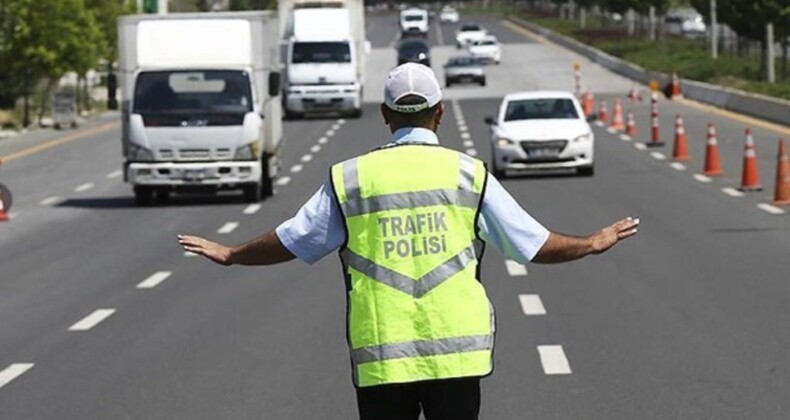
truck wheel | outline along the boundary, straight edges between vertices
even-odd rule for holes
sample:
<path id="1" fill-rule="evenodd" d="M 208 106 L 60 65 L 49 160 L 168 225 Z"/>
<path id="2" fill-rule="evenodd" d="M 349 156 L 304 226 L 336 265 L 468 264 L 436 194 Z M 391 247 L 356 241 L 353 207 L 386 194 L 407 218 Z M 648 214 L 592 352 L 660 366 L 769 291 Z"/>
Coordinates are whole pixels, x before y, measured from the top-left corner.
<path id="1" fill-rule="evenodd" d="M 153 190 L 149 187 L 138 186 L 134 188 L 135 201 L 136 205 L 141 207 L 148 206 L 151 204 L 153 197 Z"/>
<path id="2" fill-rule="evenodd" d="M 168 202 L 170 198 L 170 192 L 164 189 L 160 189 L 155 191 L 153 195 L 154 201 L 158 204 L 164 204 Z"/>
<path id="3" fill-rule="evenodd" d="M 303 114 L 296 112 L 289 111 L 286 109 L 284 113 L 285 119 L 288 120 L 295 120 L 300 119 L 303 115 Z"/>
<path id="4" fill-rule="evenodd" d="M 269 168 L 270 162 L 270 155 L 264 154 L 262 158 L 262 169 L 261 182 L 258 188 L 262 198 L 271 197 L 274 193 L 274 181 L 270 174 Z M 260 198 L 257 200 L 260 201 Z"/>
<path id="5" fill-rule="evenodd" d="M 357 109 L 354 109 L 350 114 L 351 118 L 356 118 L 354 119 L 360 118 L 363 114 L 363 109 L 361 108 Z"/>
<path id="6" fill-rule="evenodd" d="M 243 187 L 244 198 L 245 202 L 250 203 L 257 203 L 261 201 L 262 197 L 262 186 L 258 184 L 250 184 Z"/>

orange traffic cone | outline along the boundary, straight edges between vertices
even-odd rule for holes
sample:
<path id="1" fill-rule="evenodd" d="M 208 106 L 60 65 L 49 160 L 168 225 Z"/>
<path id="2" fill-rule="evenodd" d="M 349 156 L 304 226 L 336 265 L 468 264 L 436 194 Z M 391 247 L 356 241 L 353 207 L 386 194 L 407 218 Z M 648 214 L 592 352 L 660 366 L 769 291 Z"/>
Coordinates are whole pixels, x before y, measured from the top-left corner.
<path id="1" fill-rule="evenodd" d="M 660 140 L 659 125 L 658 97 L 658 94 L 654 92 L 651 97 L 651 136 L 650 141 L 645 144 L 649 147 L 664 147 L 664 142 Z"/>
<path id="2" fill-rule="evenodd" d="M 610 128 L 616 130 L 624 130 L 623 113 L 623 109 L 621 103 L 620 98 L 615 98 L 615 103 L 614 103 L 612 123 L 611 122 Z"/>
<path id="3" fill-rule="evenodd" d="M 718 176 L 723 174 L 720 162 L 716 131 L 714 125 L 709 122 L 708 129 L 707 140 L 705 158 L 704 175 L 709 176 Z"/>
<path id="4" fill-rule="evenodd" d="M 676 72 L 672 72 L 672 80 L 671 85 L 672 83 L 671 92 L 671 98 L 674 99 L 679 98 L 683 98 L 683 96 L 679 79 Z"/>
<path id="5" fill-rule="evenodd" d="M 675 125 L 675 134 L 673 152 L 673 160 L 678 161 L 685 161 L 690 159 L 687 144 L 687 138 L 684 125 L 684 122 L 680 114 L 677 113 Z"/>
<path id="6" fill-rule="evenodd" d="M 626 124 L 625 133 L 626 134 L 631 137 L 636 137 L 637 133 L 634 115 L 632 111 L 629 111 L 627 115 L 627 120 Z"/>
<path id="7" fill-rule="evenodd" d="M 790 159 L 785 148 L 784 139 L 779 139 L 779 145 L 775 191 L 773 204 L 778 205 L 790 205 Z"/>
<path id="8" fill-rule="evenodd" d="M 589 118 L 594 115 L 594 101 L 592 93 L 588 89 L 585 93 L 583 100 L 583 109 L 585 116 Z"/>
<path id="9" fill-rule="evenodd" d="M 753 138 L 751 130 L 748 127 L 745 131 L 745 140 L 744 155 L 741 186 L 740 191 L 759 191 L 763 188 L 760 182 L 755 149 Z"/>
<path id="10" fill-rule="evenodd" d="M 598 116 L 598 120 L 602 122 L 607 122 L 608 120 L 608 111 L 606 102 L 602 100 L 599 104 Z"/>
<path id="11" fill-rule="evenodd" d="M 636 87 L 636 85 L 632 85 L 632 87 L 629 92 L 627 98 L 632 102 L 640 102 L 643 100 L 642 99 L 641 95 Z"/>

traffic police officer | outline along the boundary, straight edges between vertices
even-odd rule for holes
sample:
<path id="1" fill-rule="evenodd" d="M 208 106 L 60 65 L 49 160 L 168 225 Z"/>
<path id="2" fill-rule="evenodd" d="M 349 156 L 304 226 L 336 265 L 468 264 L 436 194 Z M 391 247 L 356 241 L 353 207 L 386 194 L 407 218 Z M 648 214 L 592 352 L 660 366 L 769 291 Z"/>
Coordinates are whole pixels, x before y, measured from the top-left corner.
<path id="1" fill-rule="evenodd" d="M 480 379 L 493 371 L 494 312 L 479 278 L 479 260 L 486 242 L 514 261 L 552 263 L 568 261 L 610 249 L 616 242 L 635 234 L 639 219 L 625 218 L 587 237 L 574 237 L 548 231 L 523 210 L 486 169 L 482 162 L 462 153 L 439 146 L 436 132 L 444 112 L 439 84 L 430 68 L 410 62 L 393 69 L 386 80 L 381 114 L 393 134 L 389 144 L 331 167 L 329 180 L 294 216 L 276 229 L 245 244 L 232 248 L 194 236 L 178 235 L 185 250 L 197 253 L 221 264 L 270 265 L 297 258 L 310 264 L 339 249 L 348 293 L 348 340 L 361 420 L 417 420 L 422 411 L 427 420 L 477 420 L 480 406 Z"/>

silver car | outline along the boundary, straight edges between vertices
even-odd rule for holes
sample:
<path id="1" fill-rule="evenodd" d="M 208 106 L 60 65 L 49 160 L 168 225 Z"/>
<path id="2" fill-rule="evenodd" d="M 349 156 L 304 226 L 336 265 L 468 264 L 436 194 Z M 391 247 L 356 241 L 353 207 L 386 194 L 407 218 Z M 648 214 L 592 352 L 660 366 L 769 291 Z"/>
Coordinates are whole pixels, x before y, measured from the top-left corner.
<path id="1" fill-rule="evenodd" d="M 480 63 L 476 58 L 469 56 L 456 56 L 450 58 L 444 66 L 445 80 L 446 87 L 450 87 L 454 84 L 469 83 L 479 84 L 481 86 L 486 86 L 486 76 L 483 68 Z"/>

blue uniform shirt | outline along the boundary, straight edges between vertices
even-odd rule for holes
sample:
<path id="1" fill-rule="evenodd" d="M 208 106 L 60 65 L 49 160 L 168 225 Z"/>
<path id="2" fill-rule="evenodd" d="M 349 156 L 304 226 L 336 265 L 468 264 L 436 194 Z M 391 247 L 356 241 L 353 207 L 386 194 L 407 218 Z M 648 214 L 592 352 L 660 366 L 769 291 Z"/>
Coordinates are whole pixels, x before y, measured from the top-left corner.
<path id="1" fill-rule="evenodd" d="M 497 249 L 503 255 L 521 263 L 528 263 L 544 244 L 549 235 L 549 231 L 527 213 L 489 172 L 478 224 L 480 238 Z M 334 197 L 331 181 L 327 181 L 302 207 L 295 216 L 277 227 L 276 234 L 284 246 L 299 259 L 310 264 L 339 249 L 345 241 L 346 235 L 342 214 Z M 439 144 L 435 132 L 423 128 L 403 128 L 396 131 L 391 138 L 392 144 L 409 143 Z"/>

